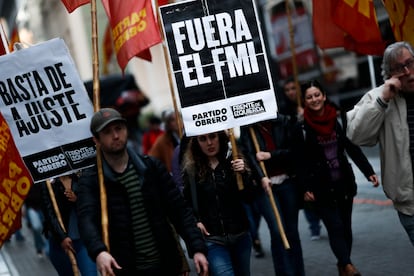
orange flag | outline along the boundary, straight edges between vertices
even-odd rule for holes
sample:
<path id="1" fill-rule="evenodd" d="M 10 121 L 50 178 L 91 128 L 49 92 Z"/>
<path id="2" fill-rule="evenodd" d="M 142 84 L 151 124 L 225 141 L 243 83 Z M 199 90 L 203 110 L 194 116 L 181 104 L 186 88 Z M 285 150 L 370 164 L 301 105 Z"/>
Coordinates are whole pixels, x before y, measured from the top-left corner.
<path id="1" fill-rule="evenodd" d="M 151 61 L 150 47 L 161 42 L 161 37 L 158 26 L 155 20 L 151 2 L 151 0 L 101 0 L 107 13 L 112 30 L 112 35 L 114 43 L 114 48 L 118 62 L 123 72 L 130 58 L 137 56 L 146 60 Z"/>
<path id="2" fill-rule="evenodd" d="M 375 55 L 382 55 L 385 48 L 386 44 L 382 39 L 376 17 L 376 15 L 372 0 L 357 0 L 353 1 L 339 0 L 313 0 L 313 29 L 316 42 L 321 49 L 339 47 L 343 47 L 348 50 L 356 52 L 360 54 Z"/>
<path id="3" fill-rule="evenodd" d="M 109 24 L 108 24 L 105 30 L 104 37 L 102 42 L 103 54 L 103 72 L 104 74 L 108 74 L 109 69 L 108 68 L 108 64 L 113 54 L 113 44 L 111 32 L 111 28 Z"/>
<path id="4" fill-rule="evenodd" d="M 12 52 L 13 50 L 13 48 L 15 43 L 20 42 L 20 39 L 17 25 L 15 25 L 14 29 L 13 27 L 13 32 L 12 32 L 10 41 L 9 46 L 9 51 Z"/>
<path id="5" fill-rule="evenodd" d="M 396 41 L 406 41 L 410 43 L 414 46 L 414 2 L 411 0 L 383 0 L 384 5 L 388 13 L 391 25 Z"/>
<path id="6" fill-rule="evenodd" d="M 33 182 L 32 178 L 30 174 L 22 160 L 16 147 L 10 130 L 2 114 L 0 112 L 0 183 L 2 183 L 0 186 L 0 246 L 8 239 L 11 234 L 21 226 L 21 208 Z"/>
<path id="7" fill-rule="evenodd" d="M 90 0 L 62 0 L 62 1 L 69 13 L 71 13 L 77 8 L 80 6 L 90 3 Z"/>

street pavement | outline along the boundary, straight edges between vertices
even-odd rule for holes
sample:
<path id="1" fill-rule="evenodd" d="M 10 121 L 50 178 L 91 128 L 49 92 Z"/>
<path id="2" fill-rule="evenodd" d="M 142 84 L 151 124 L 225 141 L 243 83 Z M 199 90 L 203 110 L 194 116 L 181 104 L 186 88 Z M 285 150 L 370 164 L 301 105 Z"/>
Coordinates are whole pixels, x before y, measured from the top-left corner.
<path id="1" fill-rule="evenodd" d="M 353 224 L 354 243 L 351 259 L 363 276 L 409 276 L 414 275 L 414 261 L 413 257 L 414 249 L 410 242 L 399 221 L 398 216 L 391 203 L 384 195 L 381 187 L 375 188 L 368 182 L 354 165 L 354 170 L 357 178 L 358 188 L 358 194 L 354 201 Z M 18 242 L 13 239 L 2 247 L 0 251 L 0 276 L 58 276 L 46 257 L 38 259 L 33 244 L 33 239 L 28 229 L 24 228 L 23 233 L 27 239 L 23 242 Z M 301 211 L 299 218 L 299 228 L 301 237 L 306 275 L 311 276 L 325 276 L 338 275 L 334 256 L 330 249 L 325 227 L 322 227 L 321 240 L 311 241 L 307 223 Z M 252 256 L 251 261 L 251 276 L 265 276 L 274 275 L 273 267 L 270 250 L 270 239 L 266 224 L 263 219 L 259 230 L 265 254 L 264 258 L 258 259 Z M 363 149 L 380 177 L 377 148 Z M 197 275 L 193 271 L 191 275 Z"/>

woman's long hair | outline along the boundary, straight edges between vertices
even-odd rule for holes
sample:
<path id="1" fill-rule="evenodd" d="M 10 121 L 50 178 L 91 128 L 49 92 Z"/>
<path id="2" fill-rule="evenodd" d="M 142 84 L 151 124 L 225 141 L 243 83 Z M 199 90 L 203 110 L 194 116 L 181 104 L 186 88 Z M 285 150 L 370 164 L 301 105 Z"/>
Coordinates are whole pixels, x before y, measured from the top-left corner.
<path id="1" fill-rule="evenodd" d="M 186 150 L 184 154 L 183 163 L 183 171 L 186 173 L 193 173 L 201 179 L 204 179 L 207 174 L 210 170 L 209 162 L 208 158 L 202 151 L 196 136 L 193 136 L 190 140 Z M 219 151 L 217 155 L 218 162 L 225 162 L 226 158 L 229 148 L 229 139 L 224 131 L 217 132 L 219 141 Z"/>

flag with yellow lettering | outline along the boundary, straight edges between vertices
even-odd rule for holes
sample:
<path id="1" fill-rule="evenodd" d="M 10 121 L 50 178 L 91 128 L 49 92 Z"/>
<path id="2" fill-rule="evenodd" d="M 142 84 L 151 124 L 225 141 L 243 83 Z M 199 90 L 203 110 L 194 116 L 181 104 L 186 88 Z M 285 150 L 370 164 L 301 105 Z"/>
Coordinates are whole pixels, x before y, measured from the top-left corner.
<path id="1" fill-rule="evenodd" d="M 9 238 L 11 234 L 21 226 L 21 208 L 33 182 L 32 178 L 21 158 L 15 144 L 10 130 L 2 114 L 0 112 L 0 184 L 0 202 L 1 206 L 0 211 L 0 246 Z"/>
<path id="2" fill-rule="evenodd" d="M 62 1 L 69 13 L 71 13 L 80 6 L 90 3 L 90 0 L 62 0 Z"/>
<path id="3" fill-rule="evenodd" d="M 383 0 L 384 5 L 388 13 L 390 21 L 394 36 L 397 41 L 406 41 L 410 43 L 414 46 L 414 2 L 410 0 Z"/>
<path id="4" fill-rule="evenodd" d="M 117 56 L 118 63 L 123 71 L 130 59 L 136 56 L 146 60 L 151 61 L 151 56 L 149 48 L 162 41 L 158 26 L 155 19 L 151 0 L 101 0 L 107 13 L 112 30 L 112 35 L 114 46 L 114 50 Z"/>

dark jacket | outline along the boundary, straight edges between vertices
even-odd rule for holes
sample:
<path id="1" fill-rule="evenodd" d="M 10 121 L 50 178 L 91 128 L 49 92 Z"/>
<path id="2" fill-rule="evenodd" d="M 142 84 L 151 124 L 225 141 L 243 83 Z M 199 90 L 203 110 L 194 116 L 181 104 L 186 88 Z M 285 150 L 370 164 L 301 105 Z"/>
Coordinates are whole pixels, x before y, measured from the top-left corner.
<path id="1" fill-rule="evenodd" d="M 345 153 L 345 151 L 355 163 L 368 180 L 375 172 L 360 147 L 352 143 L 346 136 L 339 122 L 337 120 L 335 128 L 338 146 L 337 153 L 341 175 L 342 176 L 339 182 L 333 182 L 331 179 L 330 170 L 324 152 L 323 148 L 318 142 L 316 133 L 306 122 L 298 124 L 293 135 L 294 151 L 297 175 L 299 182 L 303 188 L 303 192 L 310 191 L 314 193 L 316 201 L 322 204 L 331 204 L 338 200 L 350 199 L 356 195 L 357 188 L 353 171 Z"/>
<path id="2" fill-rule="evenodd" d="M 248 230 L 248 222 L 243 203 L 244 201 L 248 201 L 248 195 L 250 192 L 249 183 L 251 183 L 250 174 L 246 172 L 242 174 L 243 178 L 244 188 L 241 192 L 238 189 L 236 176 L 232 169 L 231 162 L 231 156 L 223 162 L 220 162 L 213 172 L 213 170 L 203 179 L 196 175 L 194 179 L 194 184 L 196 187 L 195 192 L 197 196 L 197 207 L 193 205 L 190 177 L 186 171 L 183 178 L 184 182 L 184 196 L 188 203 L 192 205 L 197 219 L 202 222 L 211 236 L 223 236 L 229 234 L 238 234 Z"/>
<path id="3" fill-rule="evenodd" d="M 154 237 L 161 254 L 162 271 L 167 275 L 177 275 L 181 270 L 182 262 L 178 251 L 174 234 L 169 222 L 173 224 L 177 232 L 186 242 L 190 256 L 197 252 L 206 254 L 207 250 L 200 232 L 190 209 L 186 207 L 182 197 L 164 166 L 157 160 L 147 156 L 140 156 L 127 149 L 130 159 L 139 175 L 145 206 Z M 133 236 L 131 224 L 131 213 L 128 202 L 128 196 L 125 189 L 119 184 L 107 163 L 103 160 L 104 181 L 106 189 L 109 226 L 108 230 L 109 234 L 110 252 L 121 266 L 126 269 L 134 270 L 134 253 Z M 94 261 L 100 252 L 108 250 L 104 244 L 101 235 L 100 203 L 97 171 L 95 166 L 83 172 L 79 184 L 79 190 L 77 203 L 80 234 L 85 243 L 90 256 Z"/>
<path id="4" fill-rule="evenodd" d="M 265 165 L 268 163 L 278 167 L 287 174 L 292 176 L 294 171 L 293 168 L 291 148 L 291 133 L 294 126 L 289 116 L 279 114 L 277 118 L 270 121 L 271 125 L 271 133 L 276 149 L 270 152 L 271 154 L 271 159 L 264 161 Z M 254 174 L 256 182 L 260 184 L 261 179 L 265 176 L 263 171 L 261 168 L 259 163 L 256 158 L 256 149 L 251 136 L 249 128 L 253 128 L 260 150 L 263 151 L 267 151 L 264 139 L 259 129 L 259 123 L 247 126 L 241 127 L 241 134 L 240 139 L 249 162 L 251 164 Z"/>
<path id="5" fill-rule="evenodd" d="M 49 191 L 45 182 L 41 183 L 35 185 L 41 185 L 42 195 L 42 208 L 44 215 L 45 219 L 44 226 L 44 231 L 47 238 L 50 235 L 60 244 L 68 235 L 61 227 L 56 215 L 50 195 Z M 64 193 L 65 192 L 65 188 L 59 178 L 58 178 L 51 184 L 59 210 L 66 231 L 68 231 L 69 227 L 69 221 L 72 210 L 76 211 L 76 203 L 68 200 Z M 76 195 L 77 193 L 77 178 L 72 177 L 72 189 Z"/>

